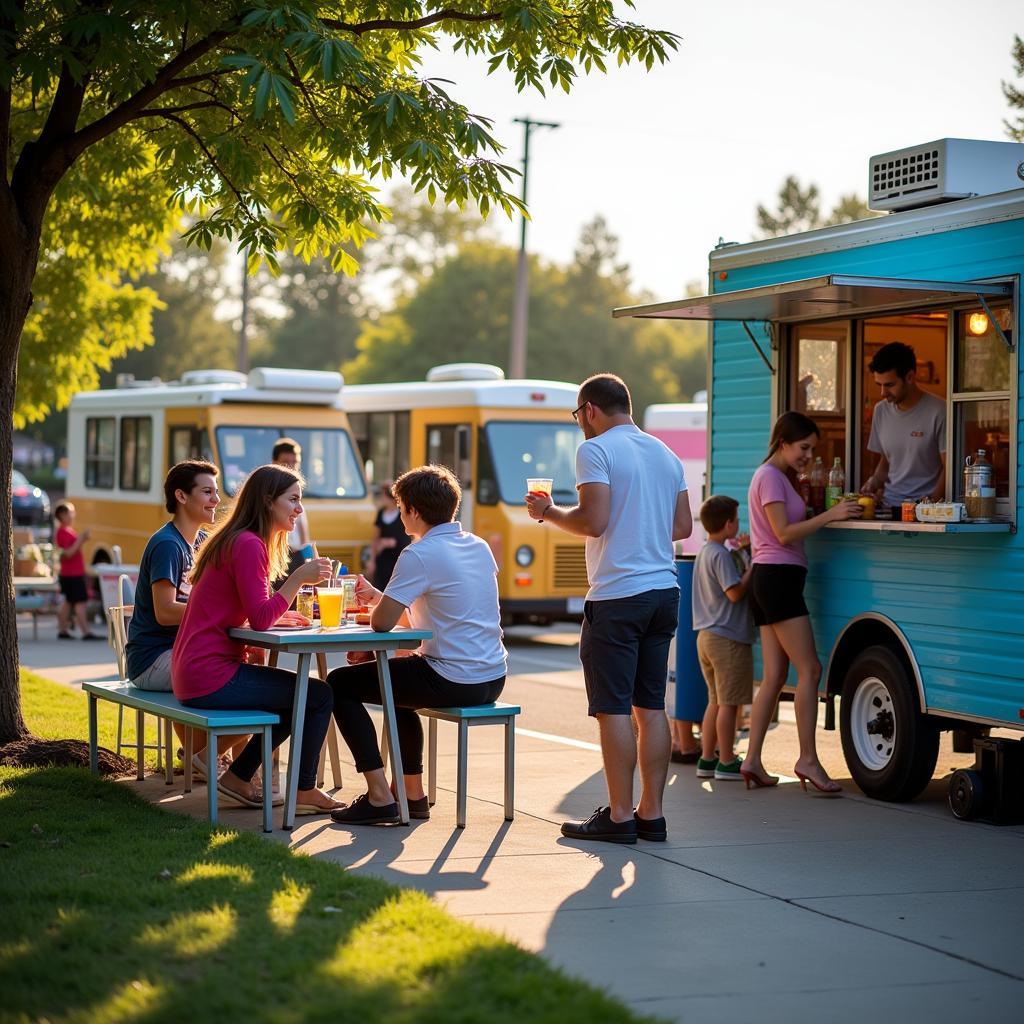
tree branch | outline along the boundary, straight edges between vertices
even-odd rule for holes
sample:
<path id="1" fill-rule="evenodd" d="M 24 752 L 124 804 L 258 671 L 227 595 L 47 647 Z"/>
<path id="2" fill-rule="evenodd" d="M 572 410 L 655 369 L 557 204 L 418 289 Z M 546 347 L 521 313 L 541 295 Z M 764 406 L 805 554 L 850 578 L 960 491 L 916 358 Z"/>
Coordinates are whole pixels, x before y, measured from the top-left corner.
<path id="1" fill-rule="evenodd" d="M 226 173 L 220 166 L 217 160 L 197 131 L 189 124 L 187 120 L 172 113 L 166 113 L 161 116 L 176 124 L 184 131 L 191 136 L 203 152 L 211 166 L 236 197 L 238 203 L 245 215 L 252 219 L 246 203 L 240 191 L 234 184 Z"/>
<path id="2" fill-rule="evenodd" d="M 503 16 L 501 12 L 473 14 L 452 8 L 448 8 L 415 20 L 407 21 L 392 19 L 381 19 L 360 23 L 348 23 L 333 19 L 320 19 L 322 24 L 328 27 L 350 32 L 358 36 L 369 32 L 389 29 L 403 31 L 412 31 L 430 26 L 441 21 L 456 21 L 480 23 L 500 20 Z"/>

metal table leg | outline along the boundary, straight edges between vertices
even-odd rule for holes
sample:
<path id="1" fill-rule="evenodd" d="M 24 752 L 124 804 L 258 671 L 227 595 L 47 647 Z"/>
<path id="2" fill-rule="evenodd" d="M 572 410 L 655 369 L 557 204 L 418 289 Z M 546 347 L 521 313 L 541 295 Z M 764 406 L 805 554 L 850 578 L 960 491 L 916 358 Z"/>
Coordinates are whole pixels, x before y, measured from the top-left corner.
<path id="1" fill-rule="evenodd" d="M 375 652 L 378 671 L 378 675 L 385 726 L 389 742 L 389 752 L 392 774 L 398 799 L 401 824 L 407 825 L 409 821 L 409 812 L 395 718 L 395 709 L 386 650 Z"/>
<path id="2" fill-rule="evenodd" d="M 297 796 L 299 764 L 299 753 L 301 748 L 305 709 L 307 697 L 309 673 L 312 655 L 305 653 L 298 656 L 295 693 L 293 702 L 289 760 L 287 775 L 286 791 L 282 822 L 283 829 L 290 830 L 294 825 Z"/>

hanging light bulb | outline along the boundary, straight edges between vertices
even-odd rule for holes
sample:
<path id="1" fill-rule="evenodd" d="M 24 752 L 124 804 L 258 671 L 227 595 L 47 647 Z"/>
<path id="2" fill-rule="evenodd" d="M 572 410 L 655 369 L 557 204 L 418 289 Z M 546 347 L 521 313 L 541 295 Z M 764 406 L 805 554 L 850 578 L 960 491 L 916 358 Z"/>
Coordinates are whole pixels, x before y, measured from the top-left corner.
<path id="1" fill-rule="evenodd" d="M 982 312 L 971 312 L 968 317 L 968 329 L 969 333 L 976 336 L 980 336 L 985 334 L 989 331 L 990 323 L 988 316 Z"/>

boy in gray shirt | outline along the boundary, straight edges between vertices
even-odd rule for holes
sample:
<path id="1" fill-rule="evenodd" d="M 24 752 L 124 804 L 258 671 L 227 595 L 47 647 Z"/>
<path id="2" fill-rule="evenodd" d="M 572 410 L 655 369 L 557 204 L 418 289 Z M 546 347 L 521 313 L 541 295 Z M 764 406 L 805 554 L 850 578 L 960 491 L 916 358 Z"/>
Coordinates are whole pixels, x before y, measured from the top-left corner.
<path id="1" fill-rule="evenodd" d="M 739 529 L 738 502 L 729 496 L 715 495 L 706 500 L 700 509 L 700 520 L 708 535 L 708 541 L 698 554 L 695 562 L 692 589 L 693 628 L 698 631 L 697 644 L 698 659 L 708 688 L 709 698 L 701 729 L 702 751 L 696 770 L 697 777 L 739 781 L 742 761 L 734 752 L 737 717 L 741 707 L 753 699 L 753 670 L 752 647 L 755 636 L 752 617 L 745 597 L 751 576 L 750 562 L 741 551 L 731 551 L 724 543 L 736 538 Z"/>

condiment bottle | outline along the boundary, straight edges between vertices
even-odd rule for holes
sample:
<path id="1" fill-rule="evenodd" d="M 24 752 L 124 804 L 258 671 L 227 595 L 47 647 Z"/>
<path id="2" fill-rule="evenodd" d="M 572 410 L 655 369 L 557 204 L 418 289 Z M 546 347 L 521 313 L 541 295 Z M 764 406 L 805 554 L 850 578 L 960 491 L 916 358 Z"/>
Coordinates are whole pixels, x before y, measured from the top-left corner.
<path id="1" fill-rule="evenodd" d="M 810 485 L 811 507 L 815 515 L 821 514 L 825 509 L 826 476 L 821 457 L 816 457 L 810 475 Z"/>
<path id="2" fill-rule="evenodd" d="M 836 456 L 828 475 L 828 484 L 826 490 L 825 507 L 830 508 L 839 503 L 841 497 L 845 490 L 845 474 L 843 470 L 840 457 Z"/>

